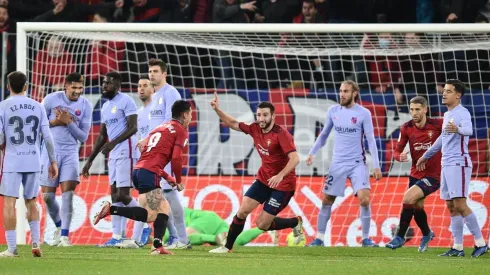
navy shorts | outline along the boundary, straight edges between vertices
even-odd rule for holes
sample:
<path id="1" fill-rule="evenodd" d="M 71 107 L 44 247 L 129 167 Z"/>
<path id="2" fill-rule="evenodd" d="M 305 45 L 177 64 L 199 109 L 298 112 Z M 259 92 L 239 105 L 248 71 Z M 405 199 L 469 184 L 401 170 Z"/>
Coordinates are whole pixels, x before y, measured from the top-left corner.
<path id="1" fill-rule="evenodd" d="M 132 179 L 134 187 L 138 190 L 139 194 L 143 194 L 151 191 L 155 189 L 160 189 L 160 177 L 158 176 L 154 173 L 148 170 L 144 169 L 135 169 L 132 173 Z"/>
<path id="2" fill-rule="evenodd" d="M 272 215 L 278 215 L 288 204 L 290 200 L 294 195 L 294 191 L 281 191 L 273 189 L 264 184 L 258 180 L 255 180 L 245 194 L 245 196 L 255 200 L 264 205 L 263 210 L 268 213 Z"/>
<path id="3" fill-rule="evenodd" d="M 415 178 L 410 176 L 409 179 L 409 188 L 410 188 L 415 185 L 416 185 L 421 188 L 424 194 L 424 198 L 431 194 L 437 191 L 440 187 L 440 182 L 433 178 L 429 177 L 427 177 L 420 179 Z"/>

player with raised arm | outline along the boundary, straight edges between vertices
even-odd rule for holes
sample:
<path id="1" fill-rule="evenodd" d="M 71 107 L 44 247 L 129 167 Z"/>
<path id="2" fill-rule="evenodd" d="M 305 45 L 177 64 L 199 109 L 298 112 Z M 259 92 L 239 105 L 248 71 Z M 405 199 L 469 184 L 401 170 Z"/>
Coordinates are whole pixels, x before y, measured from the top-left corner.
<path id="1" fill-rule="evenodd" d="M 137 123 L 138 127 L 137 138 L 139 140 L 145 139 L 149 133 L 149 128 L 150 118 L 149 120 L 151 98 L 154 92 L 153 86 L 147 76 L 141 76 L 138 82 L 138 95 L 143 104 L 137 111 Z M 123 240 L 122 242 L 115 245 L 116 247 L 125 248 L 132 248 L 136 249 L 146 245 L 151 234 L 151 227 L 143 228 L 145 224 L 141 223 L 137 223 L 134 228 L 133 233 L 132 239 Z M 127 219 L 125 217 L 121 217 L 122 223 L 122 228 L 125 228 Z"/>
<path id="2" fill-rule="evenodd" d="M 424 97 L 416 96 L 410 100 L 410 110 L 411 120 L 402 125 L 397 145 L 394 154 L 395 161 L 404 162 L 408 162 L 408 154 L 412 155 L 412 163 L 409 180 L 409 188 L 405 193 L 403 199 L 403 205 L 400 217 L 399 228 L 396 237 L 384 246 L 388 248 L 395 249 L 403 246 L 408 228 L 413 216 L 423 235 L 418 251 L 425 252 L 428 248 L 428 244 L 435 236 L 434 232 L 430 230 L 427 219 L 427 215 L 424 209 L 424 205 L 425 197 L 437 191 L 440 186 L 441 154 L 437 153 L 429 162 L 429 168 L 425 171 L 418 171 L 415 164 L 418 160 L 436 140 L 440 136 L 442 129 L 442 119 L 427 118 L 427 112 L 428 102 Z M 403 152 L 408 142 L 409 144 L 410 152 Z"/>
<path id="3" fill-rule="evenodd" d="M 59 168 L 59 176 L 54 180 L 50 180 L 46 174 L 49 163 L 46 157 L 42 171 L 41 188 L 48 213 L 55 225 L 56 229 L 52 246 L 72 246 L 68 236 L 73 213 L 73 196 L 76 188 L 80 181 L 79 174 L 79 142 L 82 143 L 87 140 L 92 122 L 92 113 L 93 109 L 92 105 L 86 98 L 82 97 L 84 78 L 81 74 L 74 72 L 66 76 L 65 81 L 65 91 L 60 91 L 52 93 L 46 96 L 42 103 L 46 111 L 54 141 L 56 158 Z M 56 197 L 56 189 L 61 186 L 62 197 L 61 212 Z M 43 150 L 43 154 L 46 154 L 46 150 Z"/>
<path id="4" fill-rule="evenodd" d="M 330 218 L 332 206 L 337 196 L 344 196 L 346 180 L 350 179 L 353 190 L 360 202 L 360 217 L 362 228 L 362 247 L 379 247 L 369 237 L 369 233 L 371 221 L 369 172 L 366 163 L 364 147 L 364 137 L 366 137 L 372 157 L 374 179 L 379 180 L 382 176 L 379 164 L 378 153 L 374 134 L 374 130 L 370 111 L 356 103 L 359 96 L 359 87 L 354 81 L 348 80 L 342 83 L 340 87 L 340 104 L 333 105 L 328 109 L 326 121 L 323 129 L 312 148 L 306 160 L 307 165 L 312 165 L 314 156 L 320 148 L 324 146 L 332 129 L 336 131 L 336 136 L 333 153 L 333 158 L 324 187 L 324 195 L 321 208 L 317 218 L 317 236 L 310 246 L 324 246 L 324 236 L 327 224 Z"/>
<path id="5" fill-rule="evenodd" d="M 172 120 L 171 108 L 175 101 L 180 100 L 181 96 L 177 90 L 171 85 L 166 82 L 167 72 L 167 64 L 163 61 L 159 59 L 150 59 L 148 62 L 150 80 L 155 89 L 150 106 L 150 131 L 161 124 Z M 162 179 L 162 187 L 164 194 L 170 205 L 171 209 L 171 213 L 168 225 L 169 231 L 169 238 L 166 244 L 166 249 L 184 249 L 191 248 L 186 231 L 184 217 L 183 205 L 181 201 L 178 193 L 172 186 L 168 184 Z M 167 173 L 172 172 L 171 164 L 164 168 Z"/>
<path id="6" fill-rule="evenodd" d="M 241 123 L 220 109 L 216 92 L 210 104 L 225 125 L 236 131 L 240 131 L 252 137 L 256 148 L 262 160 L 262 164 L 258 171 L 256 179 L 245 194 L 237 214 L 234 217 L 229 229 L 225 246 L 221 246 L 210 251 L 212 253 L 226 253 L 231 252 L 237 238 L 243 230 L 247 216 L 260 205 L 264 204 L 263 209 L 256 221 L 257 228 L 266 231 L 280 230 L 292 227 L 296 243 L 302 242 L 303 237 L 302 220 L 300 216 L 288 218 L 276 217 L 288 204 L 295 192 L 296 184 L 295 168 L 299 163 L 299 158 L 292 135 L 284 128 L 275 123 L 274 105 L 269 102 L 262 102 L 257 107 L 257 121 L 251 124 Z"/>
<path id="7" fill-rule="evenodd" d="M 471 257 L 478 257 L 484 254 L 489 250 L 484 239 L 476 216 L 468 205 L 467 200 L 472 170 L 472 164 L 468 149 L 469 138 L 473 133 L 473 127 L 470 113 L 466 108 L 461 105 L 461 98 L 465 92 L 464 84 L 460 81 L 455 79 L 451 79 L 446 81 L 443 94 L 442 103 L 448 107 L 448 111 L 444 113 L 443 129 L 441 134 L 434 144 L 417 160 L 417 170 L 424 171 L 428 165 L 428 160 L 432 158 L 437 152 L 442 151 L 441 189 L 440 192 L 441 199 L 445 200 L 451 217 L 451 231 L 454 239 L 454 243 L 450 250 L 439 256 L 451 256 L 460 257 L 465 256 L 463 245 L 463 234 L 464 222 L 475 239 L 475 247 Z"/>
<path id="8" fill-rule="evenodd" d="M 89 170 L 95 157 L 101 152 L 104 154 L 109 154 L 109 181 L 111 188 L 111 198 L 114 205 L 121 207 L 131 207 L 140 205 L 130 194 L 131 182 L 131 172 L 135 163 L 139 156 L 139 152 L 136 147 L 137 117 L 137 111 L 135 101 L 129 96 L 119 91 L 122 79 L 118 72 L 110 72 L 103 78 L 103 89 L 102 96 L 108 100 L 103 105 L 101 109 L 101 119 L 102 121 L 100 133 L 96 141 L 92 152 L 82 170 L 83 177 L 89 178 Z M 122 242 L 122 223 L 119 216 L 114 216 L 112 222 L 113 237 L 98 247 L 113 247 L 118 243 Z"/>
<path id="9" fill-rule="evenodd" d="M 16 212 L 15 208 L 16 200 L 19 196 L 20 185 L 23 185 L 23 196 L 27 210 L 27 218 L 31 232 L 32 246 L 31 252 L 34 257 L 41 257 L 40 242 L 40 216 L 36 201 L 39 190 L 38 174 L 41 170 L 40 147 L 41 134 L 47 149 L 50 165 L 48 170 L 49 176 L 53 179 L 57 177 L 58 171 L 55 155 L 54 143 L 49 128 L 49 123 L 45 110 L 41 104 L 25 96 L 27 88 L 27 79 L 24 73 L 18 71 L 8 74 L 8 88 L 11 94 L 9 98 L 0 103 L 0 150 L 4 150 L 4 157 L 0 177 L 0 194 L 3 198 L 3 223 L 8 249 L 0 253 L 0 257 L 19 257 L 16 242 Z"/>
<path id="10" fill-rule="evenodd" d="M 160 186 L 160 177 L 165 178 L 167 182 L 173 186 L 176 186 L 178 191 L 183 190 L 182 179 L 182 153 L 185 147 L 188 143 L 188 133 L 186 129 L 192 118 L 192 112 L 190 103 L 183 100 L 178 100 L 173 105 L 171 109 L 173 118 L 170 122 L 164 123 L 151 131 L 149 135 L 143 142 L 141 157 L 135 167 L 132 177 L 134 185 L 139 193 L 139 197 L 142 207 L 119 207 L 112 205 L 108 202 L 104 202 L 102 209 L 95 217 L 94 224 L 97 224 L 100 220 L 109 215 L 118 215 L 142 222 L 154 222 L 154 237 L 151 255 L 172 254 L 163 247 L 163 240 L 169 217 L 170 209 L 170 205 L 163 195 L 163 192 Z M 172 163 L 172 172 L 175 178 L 164 171 L 164 167 L 170 162 Z"/>

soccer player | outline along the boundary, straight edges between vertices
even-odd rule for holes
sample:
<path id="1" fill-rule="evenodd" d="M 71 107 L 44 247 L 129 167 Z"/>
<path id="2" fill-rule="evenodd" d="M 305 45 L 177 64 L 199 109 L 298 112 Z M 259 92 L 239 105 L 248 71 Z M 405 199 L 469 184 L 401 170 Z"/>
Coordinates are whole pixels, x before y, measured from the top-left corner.
<path id="1" fill-rule="evenodd" d="M 156 92 L 153 94 L 150 106 L 150 131 L 161 124 L 170 121 L 172 118 L 171 108 L 175 101 L 180 100 L 181 96 L 175 88 L 166 82 L 167 72 L 167 64 L 163 61 L 159 59 L 150 59 L 148 63 L 150 80 L 154 87 Z M 162 179 L 162 186 L 164 194 L 170 205 L 171 211 L 170 219 L 168 225 L 170 236 L 166 245 L 166 249 L 184 249 L 191 248 L 185 228 L 183 206 L 178 193 L 172 186 L 168 184 Z M 165 169 L 166 173 L 170 173 L 172 169 L 170 163 Z"/>
<path id="2" fill-rule="evenodd" d="M 153 246 L 151 252 L 152 255 L 166 254 L 173 254 L 164 248 L 162 242 L 169 218 L 170 209 L 170 205 L 163 195 L 163 192 L 160 186 L 160 177 L 165 178 L 168 183 L 176 186 L 179 191 L 183 190 L 182 179 L 182 153 L 188 142 L 188 133 L 186 129 L 192 118 L 191 106 L 189 102 L 182 100 L 178 100 L 171 106 L 173 120 L 163 124 L 153 129 L 143 143 L 141 157 L 135 167 L 132 177 L 134 185 L 139 193 L 139 197 L 142 207 L 120 207 L 112 205 L 108 202 L 104 202 L 102 209 L 95 217 L 94 224 L 97 224 L 99 220 L 109 215 L 118 215 L 142 222 L 154 222 L 154 235 Z M 175 178 L 164 171 L 164 167 L 170 162 L 172 163 L 172 172 Z"/>
<path id="3" fill-rule="evenodd" d="M 403 200 L 403 207 L 400 216 L 399 230 L 395 238 L 384 246 L 388 248 L 395 249 L 401 247 L 405 242 L 405 236 L 413 216 L 423 235 L 418 251 L 423 253 L 427 250 L 429 241 L 435 237 L 435 234 L 430 230 L 427 219 L 427 215 L 424 209 L 424 201 L 427 196 L 438 190 L 440 186 L 441 154 L 437 153 L 429 162 L 430 169 L 423 171 L 416 170 L 416 163 L 423 154 L 436 140 L 440 135 L 442 131 L 442 119 L 427 118 L 427 101 L 424 97 L 416 96 L 410 100 L 410 110 L 411 120 L 402 125 L 397 146 L 395 150 L 394 156 L 397 161 L 404 162 L 408 162 L 408 152 L 403 152 L 408 141 L 412 158 L 412 163 L 409 180 L 409 188 L 404 195 Z"/>
<path id="4" fill-rule="evenodd" d="M 149 133 L 149 126 L 150 118 L 149 120 L 151 98 L 154 92 L 154 89 L 148 77 L 144 76 L 139 79 L 138 84 L 138 95 L 143 104 L 143 106 L 138 109 L 137 114 L 137 120 L 138 130 L 137 135 L 139 141 L 147 137 Z M 132 239 L 126 240 L 122 242 L 115 245 L 116 247 L 125 248 L 139 248 L 146 245 L 151 234 L 151 227 L 143 228 L 145 224 L 141 223 L 136 223 L 134 228 L 133 233 Z M 122 225 L 123 230 L 126 226 L 127 219 L 125 217 L 121 217 Z"/>
<path id="5" fill-rule="evenodd" d="M 139 156 L 139 152 L 136 147 L 137 117 L 136 105 L 133 99 L 129 96 L 119 91 L 122 79 L 118 72 L 110 72 L 103 78 L 103 89 L 102 96 L 108 100 L 103 105 L 101 109 L 101 118 L 102 122 L 101 127 L 100 134 L 96 141 L 92 152 L 81 172 L 87 179 L 89 175 L 89 170 L 95 157 L 101 152 L 104 154 L 109 154 L 109 180 L 111 188 L 111 198 L 114 205 L 121 207 L 131 207 L 140 205 L 130 194 L 131 182 L 131 172 L 136 161 Z M 122 242 L 122 223 L 119 216 L 114 216 L 111 222 L 112 226 L 113 234 L 112 238 L 99 247 L 113 247 L 118 243 Z"/>
<path id="6" fill-rule="evenodd" d="M 448 107 L 448 111 L 444 114 L 443 129 L 442 133 L 433 145 L 417 160 L 417 170 L 424 171 L 430 159 L 439 151 L 442 149 L 441 191 L 440 192 L 441 199 L 445 200 L 451 217 L 451 229 L 454 240 L 454 244 L 450 250 L 439 256 L 453 256 L 460 257 L 465 256 L 463 248 L 463 232 L 464 222 L 475 239 L 475 247 L 471 257 L 479 257 L 487 252 L 488 248 L 484 239 L 476 216 L 467 204 L 467 199 L 472 170 L 472 164 L 468 149 L 469 138 L 473 133 L 473 128 L 470 114 L 466 108 L 461 105 L 461 98 L 465 92 L 464 84 L 460 81 L 455 79 L 451 79 L 446 81 L 443 94 L 442 103 Z"/>
<path id="7" fill-rule="evenodd" d="M 41 134 L 47 149 L 50 165 L 48 170 L 50 178 L 55 179 L 58 174 L 54 144 L 49 127 L 49 123 L 45 110 L 40 103 L 25 96 L 27 88 L 27 77 L 21 72 L 17 71 L 8 74 L 8 88 L 11 94 L 9 98 L 0 103 L 0 150 L 4 150 L 4 156 L 0 178 L 0 194 L 3 198 L 3 223 L 8 249 L 0 253 L 0 257 L 19 257 L 16 242 L 16 215 L 15 204 L 19 194 L 20 184 L 24 185 L 23 194 L 27 211 L 27 218 L 31 232 L 32 244 L 32 256 L 41 258 L 40 242 L 40 218 L 36 200 L 39 190 L 38 174 L 41 170 L 40 145 Z"/>
<path id="8" fill-rule="evenodd" d="M 372 156 L 374 179 L 379 180 L 382 176 L 379 164 L 378 153 L 374 135 L 371 113 L 365 108 L 356 103 L 359 97 L 359 86 L 353 81 L 347 80 L 340 85 L 340 103 L 330 107 L 327 112 L 327 116 L 324 128 L 317 139 L 306 160 L 307 165 L 312 165 L 313 157 L 321 147 L 325 145 L 327 139 L 332 129 L 336 132 L 332 163 L 329 170 L 324 187 L 324 195 L 321 208 L 317 218 L 317 237 L 309 246 L 324 246 L 324 236 L 327 224 L 330 218 L 332 206 L 337 196 L 344 196 L 346 180 L 350 179 L 353 190 L 360 202 L 360 217 L 362 228 L 362 247 L 379 247 L 369 237 L 371 219 L 369 171 L 365 161 L 364 142 L 365 136 Z"/>
<path id="9" fill-rule="evenodd" d="M 210 251 L 212 253 L 226 253 L 231 252 L 238 236 L 243 230 L 247 216 L 260 205 L 264 204 L 263 209 L 256 221 L 257 228 L 266 231 L 280 230 L 292 227 L 297 244 L 303 239 L 302 221 L 301 217 L 281 218 L 276 216 L 287 206 L 295 191 L 296 183 L 295 167 L 299 164 L 299 158 L 292 135 L 284 128 L 275 123 L 275 107 L 270 102 L 262 102 L 257 107 L 257 121 L 251 124 L 241 123 L 220 109 L 216 92 L 214 98 L 210 103 L 213 109 L 226 126 L 236 131 L 240 131 L 251 136 L 262 161 L 256 179 L 245 194 L 237 214 L 234 217 L 229 229 L 225 246 L 221 246 Z"/>
<path id="10" fill-rule="evenodd" d="M 45 173 L 47 169 L 42 170 L 41 188 L 48 212 L 56 227 L 54 238 L 53 246 L 72 246 L 68 236 L 73 213 L 73 196 L 76 188 L 80 181 L 79 174 L 79 142 L 82 143 L 87 140 L 92 121 L 92 113 L 93 109 L 92 105 L 86 98 L 82 97 L 84 78 L 81 74 L 75 72 L 65 76 L 65 91 L 54 92 L 46 96 L 42 103 L 45 108 L 55 143 L 55 149 L 56 159 L 59 166 L 59 176 L 54 180 L 50 180 Z M 61 186 L 62 197 L 61 212 L 61 219 L 60 216 L 60 208 L 56 199 L 56 189 Z M 46 168 L 49 166 L 49 161 L 43 165 Z M 44 149 L 42 153 L 46 153 Z"/>
<path id="11" fill-rule="evenodd" d="M 202 245 L 206 243 L 221 246 L 225 244 L 228 230 L 229 230 L 229 225 L 222 218 L 212 211 L 199 210 L 187 208 L 184 209 L 186 228 L 189 239 L 192 245 Z M 234 245 L 243 246 L 249 243 L 265 232 L 256 227 L 242 232 L 237 238 Z M 277 231 L 266 231 L 270 234 L 274 244 L 277 245 L 278 238 Z"/>

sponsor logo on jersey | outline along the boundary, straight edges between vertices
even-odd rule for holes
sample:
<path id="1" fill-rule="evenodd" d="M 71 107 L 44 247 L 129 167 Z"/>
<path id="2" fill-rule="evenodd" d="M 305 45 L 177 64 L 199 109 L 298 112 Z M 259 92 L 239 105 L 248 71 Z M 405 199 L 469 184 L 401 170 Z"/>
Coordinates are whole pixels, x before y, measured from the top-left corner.
<path id="1" fill-rule="evenodd" d="M 428 143 L 415 143 L 414 146 L 414 150 L 418 151 L 422 150 L 426 151 L 427 150 L 431 147 L 431 143 L 430 142 Z"/>
<path id="2" fill-rule="evenodd" d="M 356 130 L 358 129 L 345 127 L 337 126 L 336 125 L 335 129 L 337 132 L 344 133 L 354 133 L 358 131 Z"/>
<path id="3" fill-rule="evenodd" d="M 258 150 L 261 154 L 269 156 L 269 154 L 268 150 L 263 147 L 263 146 L 259 144 L 257 150 L 258 148 Z"/>
<path id="4" fill-rule="evenodd" d="M 118 123 L 118 119 L 116 118 L 111 118 L 113 119 L 109 119 L 104 122 L 106 125 L 107 126 L 117 123 Z"/>

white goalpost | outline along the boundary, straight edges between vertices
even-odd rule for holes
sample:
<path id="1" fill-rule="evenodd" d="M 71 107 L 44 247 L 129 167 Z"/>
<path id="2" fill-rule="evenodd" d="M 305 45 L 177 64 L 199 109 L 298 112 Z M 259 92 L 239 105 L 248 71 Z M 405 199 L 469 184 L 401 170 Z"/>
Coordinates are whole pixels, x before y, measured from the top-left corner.
<path id="1" fill-rule="evenodd" d="M 189 129 L 190 143 L 185 171 L 185 189 L 181 196 L 186 207 L 213 211 L 229 222 L 238 208 L 240 199 L 251 184 L 260 164 L 260 158 L 250 137 L 221 126 L 209 103 L 214 91 L 219 92 L 222 109 L 242 121 L 253 122 L 257 103 L 267 100 L 276 105 L 276 122 L 285 127 L 293 134 L 301 161 L 296 170 L 299 177 L 295 196 L 283 213 L 303 217 L 306 237 L 309 241 L 316 235 L 316 216 L 321 205 L 323 183 L 332 157 L 333 134 L 318 154 L 312 167 L 306 166 L 304 160 L 323 126 L 327 108 L 337 102 L 337 90 L 342 80 L 352 79 L 361 86 L 361 104 L 372 112 L 379 156 L 366 155 L 369 166 L 373 156 L 380 159 L 384 176 L 380 182 L 372 182 L 372 226 L 370 234 L 376 242 L 383 244 L 390 240 L 399 217 L 403 194 L 407 187 L 410 163 L 399 163 L 392 158 L 401 125 L 410 119 L 407 102 L 414 96 L 421 95 L 429 99 L 431 116 L 440 116 L 446 111 L 439 92 L 446 79 L 459 78 L 469 87 L 462 104 L 472 113 L 474 132 L 469 146 L 474 165 L 470 193 L 470 205 L 475 212 L 485 235 L 489 232 L 488 210 L 490 206 L 489 150 L 490 122 L 490 24 L 195 24 L 55 23 L 17 23 L 17 70 L 28 74 L 29 94 L 38 101 L 51 92 L 63 89 L 63 76 L 75 70 L 85 75 L 85 95 L 94 105 L 94 122 L 88 141 L 80 147 L 80 168 L 84 165 L 100 129 L 101 79 L 105 73 L 116 69 L 124 76 L 121 91 L 130 94 L 138 105 L 142 105 L 137 94 L 137 79 L 148 72 L 147 62 L 151 58 L 160 58 L 169 64 L 167 81 L 178 89 L 182 97 L 191 101 L 195 114 Z M 96 244 L 108 237 L 111 230 L 110 223 L 103 221 L 95 227 L 90 219 L 100 206 L 100 201 L 108 199 L 107 166 L 104 156 L 100 154 L 94 161 L 90 179 L 83 179 L 76 191 L 72 232 L 73 244 Z M 344 198 L 337 198 L 325 236 L 325 244 L 329 246 L 360 246 L 359 204 L 348 183 Z M 437 235 L 436 246 L 447 246 L 451 241 L 448 216 L 438 192 L 427 198 L 426 205 L 430 225 Z M 17 200 L 17 221 L 18 243 L 26 243 L 29 237 L 23 201 Z M 48 215 L 43 227 L 45 240 L 50 238 L 53 224 Z M 271 238 L 264 233 L 250 245 L 271 245 Z M 256 211 L 246 221 L 246 228 L 255 227 Z M 414 222 L 415 237 L 408 245 L 417 245 L 420 233 Z M 280 244 L 284 245 L 288 232 L 280 233 Z"/>

